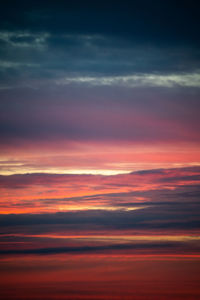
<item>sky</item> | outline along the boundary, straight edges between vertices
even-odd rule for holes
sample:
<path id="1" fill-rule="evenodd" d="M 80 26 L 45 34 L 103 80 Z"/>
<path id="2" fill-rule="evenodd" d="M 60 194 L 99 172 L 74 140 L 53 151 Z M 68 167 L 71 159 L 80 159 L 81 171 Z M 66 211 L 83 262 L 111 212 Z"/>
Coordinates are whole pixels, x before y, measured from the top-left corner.
<path id="1" fill-rule="evenodd" d="M 200 298 L 200 147 L 200 75 L 199 4 L 195 1 L 147 1 L 108 1 L 11 1 L 2 2 L 0 14 L 0 277 L 1 300 L 73 299 L 196 299 Z"/>

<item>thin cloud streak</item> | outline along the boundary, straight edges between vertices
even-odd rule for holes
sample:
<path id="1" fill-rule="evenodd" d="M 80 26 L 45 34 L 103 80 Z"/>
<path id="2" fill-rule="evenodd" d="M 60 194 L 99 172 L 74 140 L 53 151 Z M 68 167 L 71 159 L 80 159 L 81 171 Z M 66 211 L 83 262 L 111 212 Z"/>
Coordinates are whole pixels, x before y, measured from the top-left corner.
<path id="1" fill-rule="evenodd" d="M 193 87 L 200 88 L 200 72 L 195 73 L 171 74 L 164 75 L 166 74 L 150 74 L 130 75 L 124 76 L 90 77 L 84 76 L 86 77 L 77 77 L 71 78 L 69 77 L 62 79 L 57 80 L 56 83 L 58 85 L 68 85 L 72 83 L 81 84 L 85 84 L 89 86 L 122 86 L 130 88 L 131 87 L 163 87 L 172 88 L 177 86 L 186 87 Z"/>

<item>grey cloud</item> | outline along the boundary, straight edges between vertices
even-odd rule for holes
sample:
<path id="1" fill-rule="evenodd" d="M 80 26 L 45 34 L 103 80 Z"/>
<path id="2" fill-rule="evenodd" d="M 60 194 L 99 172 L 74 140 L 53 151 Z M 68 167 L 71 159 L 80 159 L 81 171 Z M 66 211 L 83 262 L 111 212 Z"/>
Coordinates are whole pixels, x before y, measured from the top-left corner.
<path id="1" fill-rule="evenodd" d="M 7 255 L 5 256 L 14 255 L 40 255 L 65 254 L 75 254 L 94 253 L 96 252 L 101 253 L 106 251 L 106 255 L 110 251 L 127 250 L 155 250 L 159 251 L 160 250 L 164 250 L 168 252 L 170 250 L 174 250 L 180 253 L 186 252 L 187 248 L 182 247 L 184 244 L 180 242 L 162 242 L 156 243 L 151 242 L 146 244 L 144 243 L 138 243 L 132 244 L 130 243 L 118 244 L 94 246 L 64 247 L 53 247 L 45 248 L 27 249 L 23 249 L 17 250 L 19 249 L 7 250 L 0 250 L 0 256 Z M 199 247 L 195 247 L 197 248 L 191 249 L 198 251 Z"/>
<path id="2" fill-rule="evenodd" d="M 14 232 L 20 232 L 26 230 L 43 232 L 46 230 L 52 230 L 54 226 L 58 226 L 60 230 L 93 230 L 98 232 L 100 230 L 118 230 L 131 229 L 150 230 L 154 229 L 159 230 L 167 229 L 178 230 L 196 230 L 200 228 L 200 218 L 198 206 L 195 202 L 187 203 L 182 202 L 182 205 L 170 203 L 170 202 L 160 205 L 158 200 L 157 205 L 146 204 L 145 208 L 137 210 L 129 211 L 123 209 L 114 211 L 100 210 L 90 210 L 50 214 L 38 214 L 0 215 L 0 226 L 4 233 L 6 228 Z"/>
<path id="3" fill-rule="evenodd" d="M 13 47 L 13 50 L 16 50 L 16 47 L 28 48 L 31 47 L 42 48 L 44 47 L 46 43 L 46 39 L 48 38 L 49 34 L 47 33 L 33 33 L 26 31 L 0 31 L 0 41 L 2 41 L 8 44 L 12 47 Z"/>
<path id="4" fill-rule="evenodd" d="M 188 47 L 162 47 L 151 45 L 150 46 L 131 41 L 129 39 L 118 37 L 110 37 L 100 34 L 62 34 L 64 33 L 57 34 L 46 32 L 16 31 L 0 31 L 0 40 L 2 45 L 0 51 L 1 60 L 6 62 L 0 66 L 0 70 L 6 66 L 10 66 L 6 73 L 0 74 L 2 78 L 6 79 L 8 89 L 13 87 L 11 79 L 15 80 L 15 86 L 26 86 L 27 77 L 35 86 L 35 78 L 39 79 L 40 85 L 45 84 L 47 80 L 51 79 L 51 85 L 61 84 L 78 83 L 103 86 L 118 85 L 133 87 L 138 86 L 161 86 L 172 87 L 176 85 L 191 87 L 195 87 L 199 86 L 199 50 Z M 17 71 L 15 75 L 12 72 L 13 67 Z M 28 72 L 24 67 L 29 66 Z M 5 83 L 1 88 L 5 87 Z"/>

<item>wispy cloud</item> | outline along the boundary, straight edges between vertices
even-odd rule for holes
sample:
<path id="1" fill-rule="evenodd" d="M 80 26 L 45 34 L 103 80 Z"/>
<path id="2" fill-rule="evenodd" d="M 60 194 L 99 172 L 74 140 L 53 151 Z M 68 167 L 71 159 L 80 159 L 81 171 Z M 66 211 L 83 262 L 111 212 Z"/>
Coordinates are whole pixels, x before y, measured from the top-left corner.
<path id="1" fill-rule="evenodd" d="M 132 75 L 122 76 L 90 77 L 84 76 L 86 77 L 67 77 L 63 79 L 59 79 L 55 82 L 59 85 L 64 85 L 73 83 L 78 84 L 83 84 L 91 86 L 114 86 L 137 87 L 166 87 L 171 88 L 176 86 L 189 87 L 200 87 L 200 72 L 194 73 L 172 74 L 144 74 Z"/>

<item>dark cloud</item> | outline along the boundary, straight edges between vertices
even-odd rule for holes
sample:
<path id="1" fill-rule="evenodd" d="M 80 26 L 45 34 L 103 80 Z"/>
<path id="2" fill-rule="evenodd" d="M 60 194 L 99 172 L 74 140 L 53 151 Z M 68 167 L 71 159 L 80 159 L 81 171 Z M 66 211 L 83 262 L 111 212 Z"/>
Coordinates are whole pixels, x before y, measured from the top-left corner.
<path id="1" fill-rule="evenodd" d="M 2 234 L 6 228 L 10 231 L 14 230 L 14 232 L 23 232 L 27 230 L 31 232 L 45 232 L 46 230 L 51 232 L 55 224 L 59 230 L 68 230 L 87 231 L 92 229 L 97 232 L 103 230 L 152 230 L 199 230 L 200 226 L 200 219 L 198 205 L 196 202 L 187 203 L 183 202 L 181 206 L 180 203 L 167 202 L 161 203 L 157 202 L 152 205 L 147 203 L 142 205 L 146 207 L 138 210 L 128 211 L 121 209 L 115 211 L 101 210 L 90 210 L 49 214 L 20 214 L 0 215 L 0 223 Z M 139 208 L 141 205 L 134 205 Z M 124 207 L 126 209 L 126 202 Z"/>
<path id="2" fill-rule="evenodd" d="M 185 181 L 187 182 L 191 180 L 192 181 L 197 181 L 197 183 L 200 179 L 200 175 L 191 175 L 189 176 L 181 176 L 177 178 L 178 177 L 174 177 L 162 178 L 159 180 L 162 182 L 166 181 L 169 182 L 173 182 L 180 181 L 184 182 Z"/>
<path id="3" fill-rule="evenodd" d="M 182 2 L 177 5 L 171 1 L 161 5 L 160 1 L 148 2 L 150 1 L 134 2 L 130 1 L 121 3 L 115 1 L 97 3 L 76 1 L 76 6 L 63 0 L 58 4 L 50 1 L 36 4 L 32 1 L 27 5 L 23 0 L 20 5 L 16 1 L 11 1 L 12 5 L 6 2 L 2 6 L 0 18 L 0 70 L 1 88 L 9 88 L 25 86 L 39 87 L 37 83 L 51 79 L 54 86 L 56 80 L 72 77 L 94 75 L 99 76 L 140 74 L 158 74 L 194 72 L 198 71 L 200 58 L 198 33 L 199 23 L 198 12 L 200 6 L 195 3 Z"/>
<path id="4" fill-rule="evenodd" d="M 38 255 L 63 254 L 73 254 L 96 253 L 96 252 L 100 253 L 104 252 L 109 253 L 109 251 L 132 250 L 156 250 L 158 251 L 162 249 L 166 250 L 173 249 L 177 250 L 177 248 L 181 247 L 182 243 L 172 242 L 161 242 L 157 243 L 153 242 L 151 242 L 147 244 L 143 243 L 131 244 L 130 243 L 106 245 L 100 246 L 92 246 L 70 247 L 58 247 L 50 248 L 28 249 L 24 249 L 16 250 L 18 249 L 8 250 L 0 250 L 0 255 L 7 255 L 5 256 L 14 255 L 29 255 L 33 254 Z M 183 252 L 183 248 L 182 251 L 180 252 Z"/>
<path id="5" fill-rule="evenodd" d="M 169 40 L 176 41 L 177 37 L 181 42 L 190 41 L 198 43 L 198 29 L 199 21 L 198 14 L 199 6 L 196 1 L 177 1 L 175 4 L 172 0 L 162 4 L 158 1 L 127 1 L 123 2 L 117 1 L 102 1 L 98 3 L 91 1 L 79 1 L 73 4 L 71 2 L 61 1 L 58 4 L 53 1 L 44 1 L 37 4 L 33 1 L 29 1 L 28 5 L 24 0 L 20 4 L 16 1 L 8 1 L 2 6 L 1 13 L 1 26 L 4 28 L 23 30 L 30 28 L 36 31 L 44 31 L 49 30 L 53 32 L 78 33 L 85 33 L 89 34 L 98 33 L 102 33 L 122 35 L 126 35 L 137 40 L 155 40 L 168 42 Z"/>

